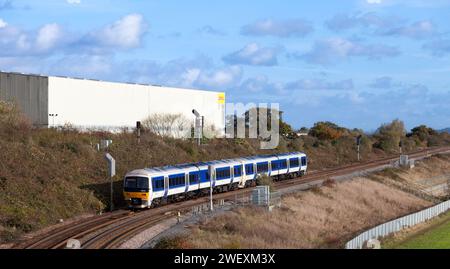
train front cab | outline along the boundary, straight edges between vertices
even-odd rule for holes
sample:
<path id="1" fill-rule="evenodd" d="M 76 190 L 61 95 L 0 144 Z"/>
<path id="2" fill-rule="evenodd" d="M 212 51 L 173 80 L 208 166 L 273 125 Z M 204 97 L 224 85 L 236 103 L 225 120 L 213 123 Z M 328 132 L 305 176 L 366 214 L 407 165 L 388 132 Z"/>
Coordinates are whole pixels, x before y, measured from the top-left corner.
<path id="1" fill-rule="evenodd" d="M 124 190 L 123 194 L 126 202 L 129 208 L 149 208 L 151 205 L 151 185 L 149 179 L 149 177 L 145 176 L 126 176 L 124 180 Z"/>

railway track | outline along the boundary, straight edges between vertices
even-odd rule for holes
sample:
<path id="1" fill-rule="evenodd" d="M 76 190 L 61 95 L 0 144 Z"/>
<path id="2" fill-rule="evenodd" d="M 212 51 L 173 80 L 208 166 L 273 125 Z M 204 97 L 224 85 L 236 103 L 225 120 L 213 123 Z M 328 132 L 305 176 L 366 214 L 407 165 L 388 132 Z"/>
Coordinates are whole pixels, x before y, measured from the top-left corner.
<path id="1" fill-rule="evenodd" d="M 14 248 L 39 249 L 53 249 L 64 248 L 68 239 L 74 238 L 80 240 L 83 249 L 105 249 L 118 248 L 126 241 L 143 231 L 163 221 L 173 217 L 175 213 L 189 211 L 194 207 L 209 202 L 209 197 L 201 197 L 199 198 L 170 204 L 153 209 L 140 212 L 133 212 L 125 210 L 121 210 L 101 215 L 78 221 L 66 226 L 62 226 L 28 241 L 17 244 Z M 303 177 L 277 182 L 274 185 L 278 189 L 288 188 L 294 185 L 305 184 L 329 177 L 349 174 L 356 171 L 365 170 L 388 164 L 398 159 L 398 156 L 373 160 L 365 163 L 357 163 L 340 167 L 319 171 L 314 171 Z M 409 153 L 409 158 L 416 158 L 433 155 L 439 153 L 450 152 L 450 147 L 444 147 L 442 148 L 432 148 Z M 253 188 L 248 188 L 230 192 L 215 194 L 213 200 L 228 200 L 232 199 L 237 195 L 245 195 L 250 193 Z"/>

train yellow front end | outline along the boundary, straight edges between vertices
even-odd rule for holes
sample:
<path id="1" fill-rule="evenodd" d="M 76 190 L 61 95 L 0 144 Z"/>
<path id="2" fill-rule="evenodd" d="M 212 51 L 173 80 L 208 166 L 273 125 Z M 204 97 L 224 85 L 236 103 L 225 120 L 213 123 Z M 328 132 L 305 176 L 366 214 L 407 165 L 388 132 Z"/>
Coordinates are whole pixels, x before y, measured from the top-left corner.
<path id="1" fill-rule="evenodd" d="M 149 208 L 151 205 L 151 192 L 149 178 L 145 176 L 131 176 L 127 175 L 124 179 L 124 185 L 123 192 L 124 198 L 127 203 L 129 208 Z"/>

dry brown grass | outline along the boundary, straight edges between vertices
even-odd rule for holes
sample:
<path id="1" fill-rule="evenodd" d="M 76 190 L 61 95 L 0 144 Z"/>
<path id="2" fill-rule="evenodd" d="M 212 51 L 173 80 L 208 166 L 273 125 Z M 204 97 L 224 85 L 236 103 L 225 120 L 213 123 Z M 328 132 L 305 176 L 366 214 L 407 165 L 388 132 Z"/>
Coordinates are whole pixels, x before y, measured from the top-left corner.
<path id="1" fill-rule="evenodd" d="M 416 167 L 410 170 L 406 169 L 401 171 L 398 176 L 407 181 L 411 180 L 412 181 L 418 181 L 423 179 L 430 178 L 450 173 L 450 155 L 439 155 L 426 159 L 422 161 L 416 162 Z"/>
<path id="2" fill-rule="evenodd" d="M 305 151 L 309 157 L 309 168 L 313 170 L 354 162 L 356 158 L 355 152 L 352 147 L 353 139 L 348 137 L 339 142 L 320 141 L 312 137 L 304 137 L 292 140 L 281 138 L 279 148 L 272 150 L 259 150 L 259 140 L 251 139 L 205 139 L 205 144 L 198 148 L 194 139 L 180 140 L 160 137 L 148 132 L 143 131 L 140 144 L 138 144 L 134 133 L 121 133 L 91 132 L 81 133 L 70 128 L 61 130 L 33 128 L 14 106 L 0 102 L 0 243 L 13 240 L 25 232 L 33 231 L 57 223 L 59 219 L 67 219 L 82 214 L 95 212 L 109 207 L 109 182 L 106 176 L 106 163 L 103 158 L 104 152 L 97 152 L 94 146 L 102 139 L 112 139 L 113 143 L 109 150 L 116 160 L 117 175 L 114 186 L 114 202 L 116 207 L 123 205 L 122 186 L 121 178 L 128 171 L 139 168 L 200 161 L 238 157 L 259 154 L 268 154 L 291 151 Z M 368 148 L 363 151 L 364 160 L 384 156 L 383 152 Z"/>
<path id="3" fill-rule="evenodd" d="M 389 169 L 376 173 L 370 176 L 372 179 L 382 183 L 396 187 L 423 197 L 432 201 L 438 198 L 445 198 L 446 193 L 444 190 L 438 191 L 430 192 L 430 188 L 442 186 L 442 184 L 448 184 L 448 177 L 450 174 L 450 154 L 438 155 L 416 162 L 416 167 L 413 169 L 408 169 L 406 168 L 397 170 Z"/>
<path id="4" fill-rule="evenodd" d="M 358 178 L 354 180 L 315 189 L 315 190 L 288 196 L 283 199 L 283 208 L 270 213 L 260 208 L 241 208 L 207 221 L 192 229 L 192 233 L 185 245 L 190 245 L 197 248 L 340 248 L 346 240 L 358 232 L 394 218 L 431 205 L 431 203 L 401 191 L 370 180 Z"/>

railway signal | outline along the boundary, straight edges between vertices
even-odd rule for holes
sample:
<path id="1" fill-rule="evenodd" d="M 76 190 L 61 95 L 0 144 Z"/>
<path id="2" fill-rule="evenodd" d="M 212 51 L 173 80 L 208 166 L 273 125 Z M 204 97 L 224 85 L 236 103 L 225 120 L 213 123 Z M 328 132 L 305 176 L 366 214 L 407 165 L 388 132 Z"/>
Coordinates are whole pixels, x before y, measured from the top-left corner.
<path id="1" fill-rule="evenodd" d="M 357 151 L 357 158 L 359 162 L 360 160 L 360 147 L 361 143 L 362 135 L 358 135 L 360 136 L 356 137 Z"/>
<path id="2" fill-rule="evenodd" d="M 110 179 L 110 211 L 113 211 L 114 207 L 113 206 L 113 178 L 116 174 L 115 163 L 115 159 L 108 153 L 105 154 L 105 159 L 107 160 L 108 164 L 108 175 Z"/>

